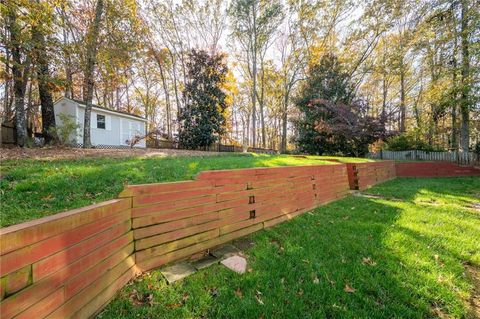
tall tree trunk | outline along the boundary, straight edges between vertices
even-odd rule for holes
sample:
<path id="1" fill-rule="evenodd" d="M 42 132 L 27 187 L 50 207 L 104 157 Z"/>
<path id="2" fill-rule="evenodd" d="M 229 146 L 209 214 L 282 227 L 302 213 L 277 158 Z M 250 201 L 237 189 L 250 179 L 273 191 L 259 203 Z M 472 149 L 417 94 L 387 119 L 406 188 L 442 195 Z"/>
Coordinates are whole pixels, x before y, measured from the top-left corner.
<path id="1" fill-rule="evenodd" d="M 11 82 L 10 75 L 10 50 L 9 46 L 5 46 L 5 61 L 4 84 L 5 82 L 4 91 L 4 106 L 5 116 L 2 122 L 4 121 L 7 122 L 11 120 L 13 116 L 10 100 L 10 80 Z M 7 37 L 8 35 L 8 26 L 9 25 L 5 24 L 4 29 L 4 40 L 6 44 L 8 41 Z"/>
<path id="2" fill-rule="evenodd" d="M 256 148 L 256 111 L 257 89 L 257 33 L 256 16 L 257 12 L 256 5 L 256 1 L 252 1 L 253 28 L 253 33 L 252 63 L 252 82 L 253 80 L 252 87 L 252 146 Z"/>
<path id="3" fill-rule="evenodd" d="M 461 92 L 461 119 L 460 146 L 463 151 L 469 151 L 469 124 L 470 102 L 469 94 L 470 88 L 469 78 L 470 70 L 469 43 L 468 34 L 469 36 L 469 23 L 468 10 L 469 0 L 461 0 L 461 48 L 462 54 L 461 85 L 462 85 Z"/>
<path id="4" fill-rule="evenodd" d="M 83 98 L 86 104 L 84 119 L 83 148 L 89 148 L 92 146 L 90 137 L 91 117 L 92 102 L 94 85 L 94 70 L 96 62 L 96 58 L 98 42 L 99 31 L 104 4 L 103 0 L 97 0 L 94 19 L 90 28 L 87 40 L 86 60 L 86 64 L 84 78 L 84 85 L 85 89 Z"/>
<path id="5" fill-rule="evenodd" d="M 174 54 L 169 48 L 168 50 L 169 54 L 172 61 L 172 71 L 174 87 L 175 98 L 176 102 L 177 112 L 177 126 L 178 132 L 180 129 L 180 121 L 179 121 L 181 109 L 182 106 L 180 100 L 178 91 L 178 83 L 176 69 L 176 63 L 177 59 Z M 185 99 L 184 102 L 185 104 Z"/>
<path id="6" fill-rule="evenodd" d="M 404 69 L 403 56 L 402 59 L 400 67 L 401 68 L 400 73 L 400 132 L 403 133 L 406 131 L 406 123 L 405 125 L 406 117 L 406 111 L 405 90 L 405 71 Z"/>
<path id="7" fill-rule="evenodd" d="M 457 57 L 458 53 L 458 40 L 457 23 L 455 15 L 455 3 L 452 3 L 450 7 L 450 11 L 453 20 L 452 27 L 454 35 L 454 44 L 452 56 L 452 82 L 453 90 L 451 116 L 451 124 L 452 128 L 451 133 L 451 148 L 457 150 L 458 148 L 458 143 L 457 136 L 458 138 L 457 121 L 458 99 L 458 81 L 457 77 L 458 65 Z"/>
<path id="8" fill-rule="evenodd" d="M 167 135 L 169 140 L 173 139 L 172 138 L 171 119 L 171 107 L 169 94 L 164 71 L 163 66 L 163 62 L 157 51 L 152 47 L 151 46 L 151 50 L 157 63 L 159 67 L 160 75 L 165 96 L 166 109 L 167 117 Z"/>
<path id="9" fill-rule="evenodd" d="M 65 82 L 65 97 L 70 98 L 74 98 L 73 83 L 73 79 L 72 64 L 70 50 L 67 48 L 63 50 L 64 54 L 64 61 L 65 77 L 66 77 Z M 67 47 L 68 39 L 67 32 L 65 15 L 66 15 L 64 6 L 62 4 L 61 9 L 62 30 L 63 38 L 63 44 L 65 48 Z"/>
<path id="10" fill-rule="evenodd" d="M 51 90 L 49 67 L 48 59 L 46 55 L 46 47 L 44 35 L 35 27 L 32 28 L 32 36 L 35 46 L 36 70 L 41 107 L 42 121 L 42 133 L 47 144 L 55 137 L 52 134 L 52 130 L 56 125 L 55 121 L 54 106 Z"/>
<path id="11" fill-rule="evenodd" d="M 261 90 L 259 102 L 260 120 L 261 129 L 261 133 L 262 147 L 265 148 L 266 146 L 266 137 L 264 113 L 265 105 L 265 74 L 263 57 L 262 56 L 261 65 Z"/>
<path id="12" fill-rule="evenodd" d="M 284 87 L 285 92 L 284 93 L 284 97 L 282 115 L 282 131 L 281 144 L 280 149 L 281 153 L 285 153 L 287 148 L 287 125 L 288 117 L 287 119 L 288 114 L 288 110 L 289 96 L 290 91 L 288 87 L 288 84 L 285 84 Z"/>
<path id="13" fill-rule="evenodd" d="M 34 136 L 34 117 L 37 110 L 33 109 L 32 97 L 33 89 L 33 81 L 30 81 L 27 86 L 28 86 L 28 92 L 26 104 L 26 118 L 27 136 L 32 137 Z M 32 65 L 32 69 L 36 68 Z"/>
<path id="14" fill-rule="evenodd" d="M 451 124 L 452 128 L 451 135 L 451 148 L 456 149 L 458 148 L 457 135 L 458 135 L 457 128 L 457 110 L 458 106 L 457 105 L 458 97 L 457 86 L 458 88 L 457 77 L 457 68 L 456 49 L 454 50 L 453 61 L 453 66 L 452 81 L 454 90 L 453 93 L 453 100 L 451 114 Z M 455 46 L 456 48 L 456 44 L 455 42 Z"/>
<path id="15" fill-rule="evenodd" d="M 15 123 L 17 144 L 21 147 L 23 147 L 27 140 L 26 114 L 25 107 L 25 94 L 29 71 L 30 62 L 28 58 L 22 63 L 20 45 L 21 41 L 20 36 L 21 28 L 17 22 L 17 18 L 15 9 L 11 8 L 7 16 L 10 34 L 10 38 L 12 58 L 12 72 L 14 84 L 13 83 L 14 94 L 15 116 Z"/>
<path id="16" fill-rule="evenodd" d="M 387 81 L 386 60 L 386 54 L 385 49 L 384 49 L 382 57 L 382 105 L 381 116 L 383 122 L 384 120 L 386 125 L 386 110 L 387 102 L 388 90 Z"/>

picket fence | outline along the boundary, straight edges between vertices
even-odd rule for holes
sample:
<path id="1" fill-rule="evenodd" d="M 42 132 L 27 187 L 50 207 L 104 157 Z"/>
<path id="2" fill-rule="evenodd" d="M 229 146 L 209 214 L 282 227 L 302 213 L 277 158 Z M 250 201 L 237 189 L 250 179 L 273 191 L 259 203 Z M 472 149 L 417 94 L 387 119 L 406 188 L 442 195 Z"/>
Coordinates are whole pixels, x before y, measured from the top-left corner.
<path id="1" fill-rule="evenodd" d="M 377 153 L 369 153 L 368 157 L 372 159 L 397 160 L 408 161 L 419 161 L 417 160 L 426 161 L 445 161 L 459 164 L 464 165 L 480 165 L 480 159 L 479 155 L 473 152 L 451 151 L 426 151 L 418 150 L 396 151 L 392 151 L 382 150 Z"/>

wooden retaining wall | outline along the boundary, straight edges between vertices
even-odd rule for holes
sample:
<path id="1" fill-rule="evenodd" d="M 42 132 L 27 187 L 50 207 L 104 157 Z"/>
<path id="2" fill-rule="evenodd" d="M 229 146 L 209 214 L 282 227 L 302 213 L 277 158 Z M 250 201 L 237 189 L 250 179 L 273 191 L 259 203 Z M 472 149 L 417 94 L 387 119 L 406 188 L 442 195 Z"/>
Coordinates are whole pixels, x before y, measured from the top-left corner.
<path id="1" fill-rule="evenodd" d="M 379 183 L 392 179 L 396 178 L 396 169 L 394 161 L 377 161 L 379 162 L 355 163 L 350 163 L 346 164 L 347 166 L 350 189 L 354 190 L 363 190 L 373 186 Z"/>
<path id="2" fill-rule="evenodd" d="M 127 186 L 117 199 L 28 222 L 0 229 L 0 315 L 1 319 L 18 318 L 88 318 L 99 312 L 109 301 L 131 278 L 144 271 L 203 252 L 221 244 L 290 219 L 322 204 L 344 197 L 350 190 L 346 164 L 313 166 L 264 168 L 202 172 L 192 181 Z M 355 171 L 360 189 L 394 177 L 390 164 L 366 163 L 348 167 L 350 173 Z"/>
<path id="3" fill-rule="evenodd" d="M 457 164 L 445 162 L 397 162 L 396 167 L 397 177 L 445 177 L 468 176 L 480 176 L 480 168 L 472 166 L 462 166 Z"/>
<path id="4" fill-rule="evenodd" d="M 1 291 L 0 314 L 2 319 L 14 318 L 86 318 L 92 315 L 108 302 L 116 292 L 128 282 L 136 273 L 134 254 L 133 233 L 131 229 L 131 199 L 117 199 L 13 226 L 0 229 L 0 259 Z"/>
<path id="5" fill-rule="evenodd" d="M 267 168 L 201 172 L 195 181 L 128 186 L 119 196 L 132 199 L 132 225 L 134 236 L 137 265 L 143 270 L 148 270 L 191 255 L 289 219 L 319 205 L 345 196 L 349 190 L 346 167 L 342 165 Z"/>

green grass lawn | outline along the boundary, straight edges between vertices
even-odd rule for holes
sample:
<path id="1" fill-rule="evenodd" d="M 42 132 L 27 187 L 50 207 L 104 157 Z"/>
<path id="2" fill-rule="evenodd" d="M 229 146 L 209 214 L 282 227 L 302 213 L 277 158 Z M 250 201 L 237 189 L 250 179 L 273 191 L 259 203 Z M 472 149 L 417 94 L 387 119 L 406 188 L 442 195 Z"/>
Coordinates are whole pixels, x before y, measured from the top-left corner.
<path id="1" fill-rule="evenodd" d="M 74 160 L 17 160 L 5 161 L 1 162 L 0 194 L 1 210 L 0 227 L 6 226 L 56 213 L 68 209 L 76 208 L 114 198 L 118 195 L 126 183 L 135 184 L 187 180 L 191 179 L 199 172 L 205 170 L 296 165 L 333 164 L 322 157 L 309 156 L 305 158 L 280 155 L 237 154 L 216 156 L 200 157 L 100 158 L 93 158 Z M 347 158 L 345 160 L 367 161 L 369 160 Z"/>
<path id="2" fill-rule="evenodd" d="M 370 189 L 366 193 L 381 195 L 377 198 L 349 197 L 319 208 L 273 228 L 259 232 L 248 238 L 255 245 L 247 250 L 249 272 L 243 275 L 235 274 L 219 264 L 198 272 L 182 281 L 169 286 L 157 270 L 146 274 L 124 288 L 99 317 L 104 318 L 433 318 L 437 317 L 468 318 L 468 301 L 473 288 L 464 266 L 466 262 L 478 268 L 480 264 L 480 212 L 471 205 L 480 202 L 480 178 L 397 179 Z M 150 303 L 142 303 L 150 294 L 153 298 Z"/>

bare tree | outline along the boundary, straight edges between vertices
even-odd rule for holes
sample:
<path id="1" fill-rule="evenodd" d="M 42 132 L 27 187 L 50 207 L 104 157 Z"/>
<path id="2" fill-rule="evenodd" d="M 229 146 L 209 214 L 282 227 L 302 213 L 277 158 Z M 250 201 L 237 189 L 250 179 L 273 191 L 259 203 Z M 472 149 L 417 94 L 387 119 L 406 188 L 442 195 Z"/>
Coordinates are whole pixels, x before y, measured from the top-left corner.
<path id="1" fill-rule="evenodd" d="M 258 58 L 261 51 L 269 44 L 271 37 L 283 18 L 282 7 L 279 1 L 241 0 L 236 0 L 232 2 L 230 10 L 230 15 L 232 22 L 233 35 L 238 41 L 247 57 L 248 72 L 252 81 L 251 90 L 252 114 L 252 146 L 256 147 L 257 132 L 256 128 L 257 114 L 256 105 L 258 98 L 257 88 Z M 264 130 L 262 130 L 262 136 L 264 136 Z"/>

